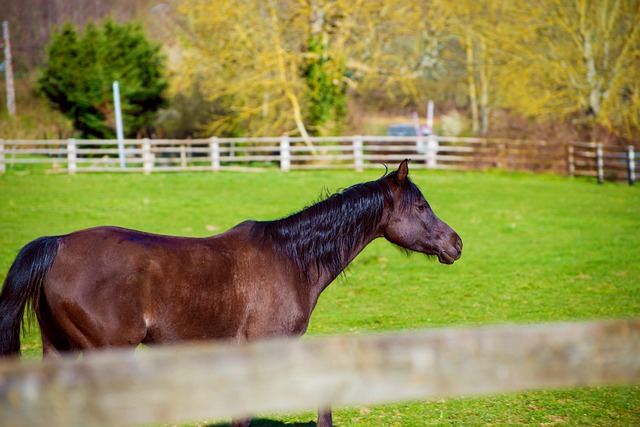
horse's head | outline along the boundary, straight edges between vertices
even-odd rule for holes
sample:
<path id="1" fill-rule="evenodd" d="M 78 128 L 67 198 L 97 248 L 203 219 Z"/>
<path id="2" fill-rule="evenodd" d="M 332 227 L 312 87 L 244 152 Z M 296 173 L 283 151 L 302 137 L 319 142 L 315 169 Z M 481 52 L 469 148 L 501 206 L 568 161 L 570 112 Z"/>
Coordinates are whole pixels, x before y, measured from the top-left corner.
<path id="1" fill-rule="evenodd" d="M 405 159 L 400 165 L 397 171 L 391 173 L 384 178 L 390 187 L 393 194 L 393 206 L 390 211 L 384 234 L 387 240 L 401 247 L 430 255 L 436 255 L 441 263 L 450 264 L 461 257 L 462 240 L 454 230 L 436 216 L 419 189 L 408 177 L 409 170 L 408 166 L 409 160 Z"/>

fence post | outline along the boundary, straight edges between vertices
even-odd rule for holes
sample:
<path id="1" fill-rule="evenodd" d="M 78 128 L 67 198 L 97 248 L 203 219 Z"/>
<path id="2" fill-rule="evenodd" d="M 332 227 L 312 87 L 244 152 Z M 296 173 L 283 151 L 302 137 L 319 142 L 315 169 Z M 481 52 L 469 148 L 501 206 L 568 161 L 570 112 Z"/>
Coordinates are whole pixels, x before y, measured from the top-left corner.
<path id="1" fill-rule="evenodd" d="M 604 167 L 603 148 L 601 143 L 597 143 L 596 147 L 597 169 L 597 179 L 599 184 L 602 184 L 604 181 Z"/>
<path id="2" fill-rule="evenodd" d="M 291 166 L 291 160 L 290 141 L 288 136 L 285 135 L 280 138 L 280 166 L 282 171 L 289 171 Z"/>
<path id="3" fill-rule="evenodd" d="M 572 145 L 568 145 L 568 162 L 569 176 L 574 178 L 575 174 L 575 165 L 574 150 L 574 146 Z"/>
<path id="4" fill-rule="evenodd" d="M 634 185 L 635 181 L 635 158 L 634 147 L 630 145 L 629 147 L 628 145 L 628 181 L 629 185 Z"/>
<path id="5" fill-rule="evenodd" d="M 439 144 L 437 139 L 433 135 L 429 135 L 427 139 L 426 155 L 427 165 L 428 168 L 435 168 L 437 164 L 437 155 Z"/>
<path id="6" fill-rule="evenodd" d="M 212 137 L 209 144 L 210 150 L 211 163 L 211 167 L 213 171 L 220 171 L 220 147 L 218 137 Z"/>
<path id="7" fill-rule="evenodd" d="M 355 136 L 353 142 L 354 165 L 356 172 L 362 172 L 364 168 L 363 140 L 361 136 Z"/>
<path id="8" fill-rule="evenodd" d="M 69 175 L 75 175 L 77 168 L 77 163 L 76 144 L 75 139 L 72 138 L 67 140 L 67 167 Z"/>
<path id="9" fill-rule="evenodd" d="M 180 163 L 182 168 L 185 169 L 186 169 L 187 165 L 187 159 L 186 146 L 184 145 L 180 145 Z"/>
<path id="10" fill-rule="evenodd" d="M 152 171 L 153 165 L 153 159 L 151 151 L 151 146 L 148 138 L 144 138 L 142 144 L 142 150 L 143 172 L 145 175 L 149 175 Z"/>
<path id="11" fill-rule="evenodd" d="M 5 148 L 4 143 L 2 139 L 0 139 L 0 174 L 4 174 L 6 172 L 5 155 Z"/>

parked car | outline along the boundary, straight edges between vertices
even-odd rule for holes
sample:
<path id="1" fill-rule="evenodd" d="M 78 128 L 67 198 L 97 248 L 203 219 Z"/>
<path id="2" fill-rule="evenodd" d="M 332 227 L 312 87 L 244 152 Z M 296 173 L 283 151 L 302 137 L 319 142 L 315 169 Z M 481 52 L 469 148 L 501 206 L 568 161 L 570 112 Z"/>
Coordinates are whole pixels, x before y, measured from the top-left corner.
<path id="1" fill-rule="evenodd" d="M 409 124 L 398 124 L 396 125 L 392 125 L 388 127 L 387 132 L 389 136 L 417 136 L 417 130 L 416 126 Z M 427 141 L 420 139 L 416 141 L 416 151 L 421 154 L 425 154 L 427 150 Z M 420 133 L 421 131 L 421 136 L 430 136 L 434 135 L 431 128 L 427 126 L 423 126 L 419 128 Z"/>
<path id="2" fill-rule="evenodd" d="M 417 135 L 415 126 L 410 124 L 398 124 L 396 125 L 392 125 L 388 127 L 387 132 L 388 136 L 415 136 Z M 422 126 L 420 129 L 422 136 L 430 136 L 435 135 L 430 127 L 426 126 Z"/>

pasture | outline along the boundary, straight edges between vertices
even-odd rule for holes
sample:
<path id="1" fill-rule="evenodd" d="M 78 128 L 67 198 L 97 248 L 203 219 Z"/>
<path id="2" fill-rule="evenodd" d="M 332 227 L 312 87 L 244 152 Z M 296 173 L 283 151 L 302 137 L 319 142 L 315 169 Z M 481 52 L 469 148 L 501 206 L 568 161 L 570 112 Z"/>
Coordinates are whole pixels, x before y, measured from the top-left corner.
<path id="1" fill-rule="evenodd" d="M 640 193 L 637 188 L 616 184 L 595 185 L 592 181 L 530 174 L 423 171 L 414 169 L 409 174 L 422 190 L 436 213 L 459 233 L 465 243 L 461 260 L 450 267 L 417 255 L 408 257 L 383 240 L 374 241 L 352 264 L 345 276 L 336 280 L 320 298 L 307 335 L 329 335 L 503 323 L 549 322 L 612 318 L 640 317 Z M 273 219 L 297 211 L 329 192 L 381 176 L 381 170 L 358 173 L 350 171 L 161 174 L 145 175 L 45 175 L 29 169 L 0 176 L 0 281 L 20 248 L 32 239 L 98 225 L 118 225 L 156 233 L 203 236 L 221 232 L 245 219 Z M 508 425 L 539 426 L 640 426 L 640 386 L 628 387 L 587 388 L 432 401 L 404 402 L 390 405 L 335 409 L 334 423 L 339 426 Z M 315 416 L 311 407 L 309 414 L 264 414 L 251 425 L 266 427 L 308 424 Z M 23 355 L 30 358 L 40 358 L 41 348 L 37 331 L 31 331 L 23 340 Z"/>

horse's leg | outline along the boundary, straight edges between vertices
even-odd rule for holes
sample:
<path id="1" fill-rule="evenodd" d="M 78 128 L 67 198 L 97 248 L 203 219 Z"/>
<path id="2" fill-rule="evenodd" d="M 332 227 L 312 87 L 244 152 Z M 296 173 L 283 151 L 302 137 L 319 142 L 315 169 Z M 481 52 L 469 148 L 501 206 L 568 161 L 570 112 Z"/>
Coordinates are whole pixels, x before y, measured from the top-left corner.
<path id="1" fill-rule="evenodd" d="M 46 301 L 41 301 L 38 309 L 37 316 L 40 332 L 44 359 L 52 359 L 59 358 L 63 355 L 72 351 L 72 347 L 65 335 L 60 329 L 58 324 L 53 317 Z"/>
<path id="2" fill-rule="evenodd" d="M 322 407 L 318 409 L 318 418 L 317 427 L 331 427 L 333 426 L 332 417 L 332 411 L 330 406 L 326 407 Z"/>
<path id="3" fill-rule="evenodd" d="M 231 426 L 234 427 L 248 427 L 251 421 L 250 417 L 249 419 L 236 419 L 232 420 L 232 422 Z"/>
<path id="4" fill-rule="evenodd" d="M 43 359 L 55 359 L 61 357 L 61 351 L 57 348 L 55 346 L 44 332 L 41 332 L 41 336 L 43 349 Z"/>

